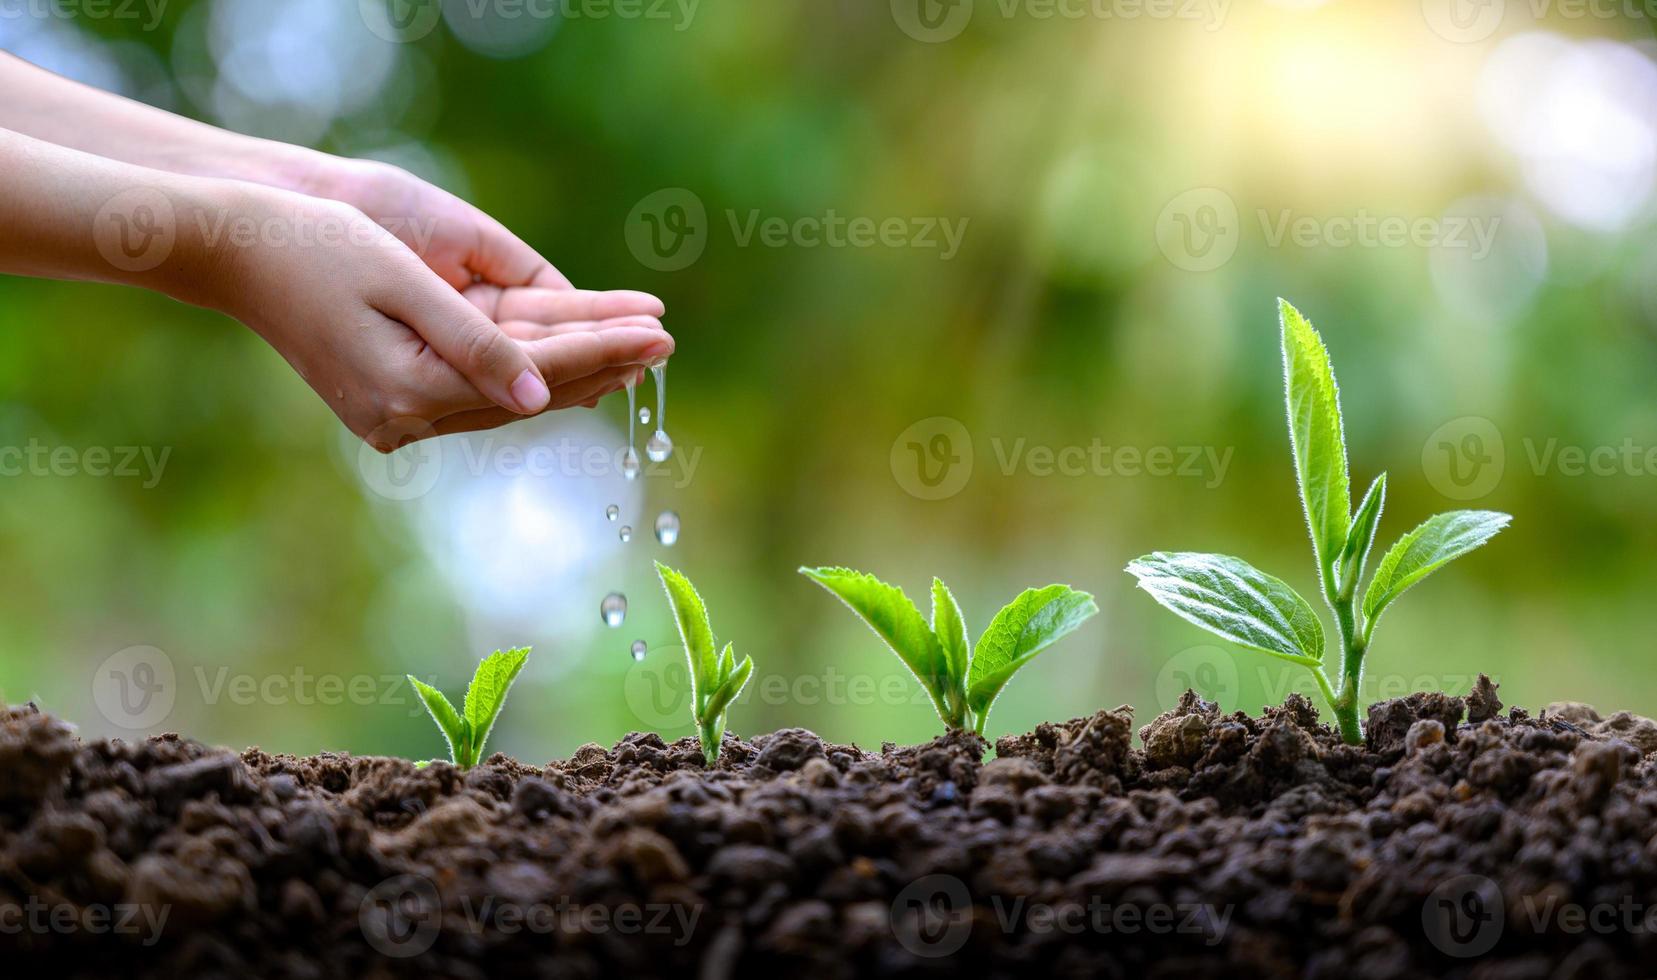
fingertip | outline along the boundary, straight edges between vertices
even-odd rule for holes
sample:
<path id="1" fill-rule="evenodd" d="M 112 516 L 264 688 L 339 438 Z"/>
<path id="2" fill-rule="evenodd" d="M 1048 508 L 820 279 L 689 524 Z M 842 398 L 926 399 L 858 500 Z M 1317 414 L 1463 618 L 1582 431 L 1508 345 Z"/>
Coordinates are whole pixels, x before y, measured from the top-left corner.
<path id="1" fill-rule="evenodd" d="M 526 368 L 513 382 L 510 389 L 510 394 L 514 403 L 511 407 L 521 414 L 528 415 L 536 414 L 544 410 L 550 402 L 551 394 L 547 384 L 533 368 Z"/>

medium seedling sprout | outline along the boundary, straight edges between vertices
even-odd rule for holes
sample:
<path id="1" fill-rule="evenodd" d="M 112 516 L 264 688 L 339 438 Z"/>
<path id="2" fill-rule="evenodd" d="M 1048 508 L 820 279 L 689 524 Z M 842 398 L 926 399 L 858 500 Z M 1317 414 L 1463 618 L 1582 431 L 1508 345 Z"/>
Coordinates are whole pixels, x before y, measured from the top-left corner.
<path id="1" fill-rule="evenodd" d="M 530 652 L 529 647 L 494 653 L 479 663 L 465 695 L 462 709 L 458 712 L 442 692 L 412 676 L 408 677 L 449 745 L 451 762 L 461 769 L 470 769 L 480 762 L 488 736 L 504 705 L 509 689 L 522 669 Z"/>
<path id="2" fill-rule="evenodd" d="M 998 612 L 975 646 L 970 646 L 964 618 L 949 588 L 935 577 L 932 586 L 933 611 L 930 626 L 904 591 L 867 574 L 839 567 L 800 568 L 803 573 L 839 598 L 878 634 L 920 682 L 947 728 L 984 734 L 990 710 L 1011 677 L 1047 647 L 1098 612 L 1092 596 L 1061 584 L 1027 590 Z"/>
<path id="3" fill-rule="evenodd" d="M 735 662 L 733 644 L 727 643 L 720 654 L 716 654 L 716 644 L 706 608 L 696 589 L 684 575 L 657 561 L 656 567 L 674 614 L 687 654 L 692 689 L 691 708 L 705 760 L 710 767 L 717 763 L 729 706 L 741 693 L 751 677 L 754 667 L 751 657 L 744 657 L 740 663 Z"/>

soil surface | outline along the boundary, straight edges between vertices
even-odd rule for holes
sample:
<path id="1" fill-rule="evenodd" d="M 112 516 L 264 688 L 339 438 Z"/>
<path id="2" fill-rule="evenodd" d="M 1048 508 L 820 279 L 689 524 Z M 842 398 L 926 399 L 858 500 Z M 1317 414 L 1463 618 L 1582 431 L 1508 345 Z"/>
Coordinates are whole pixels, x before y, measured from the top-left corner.
<path id="1" fill-rule="evenodd" d="M 1605 720 L 1580 704 L 1503 713 L 1493 685 L 1484 679 L 1466 700 L 1425 693 L 1371 708 L 1366 746 L 1346 747 L 1298 694 L 1260 717 L 1224 713 L 1193 695 L 1136 731 L 1127 707 L 997 741 L 961 735 L 875 752 L 825 743 L 802 729 L 726 741 L 717 770 L 706 771 L 693 738 L 670 744 L 645 733 L 535 769 L 498 754 L 473 771 L 380 758 L 238 755 L 170 735 L 138 744 L 78 741 L 69 726 L 30 707 L 0 709 L 0 948 L 10 976 L 573 977 L 881 976 L 1511 978 L 1652 976 L 1657 963 L 1657 724 L 1622 713 Z"/>

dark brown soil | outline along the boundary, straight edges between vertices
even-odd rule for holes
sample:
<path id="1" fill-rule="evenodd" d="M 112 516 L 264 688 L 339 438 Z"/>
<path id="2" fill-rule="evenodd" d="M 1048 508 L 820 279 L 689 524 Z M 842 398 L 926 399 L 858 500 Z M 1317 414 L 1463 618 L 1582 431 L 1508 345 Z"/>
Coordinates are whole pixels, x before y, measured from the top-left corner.
<path id="1" fill-rule="evenodd" d="M 1484 681 L 1467 701 L 1426 693 L 1372 708 L 1367 747 L 1344 747 L 1298 695 L 1259 718 L 1223 713 L 1192 695 L 1135 733 L 1124 707 L 998 741 L 993 762 L 971 735 L 870 753 L 790 729 L 744 741 L 728 734 L 718 771 L 705 771 L 693 738 L 670 744 L 643 734 L 536 769 L 498 755 L 471 773 L 383 758 L 240 756 L 170 736 L 137 745 L 78 741 L 68 726 L 27 706 L 0 714 L 0 959 L 10 976 L 809 976 L 949 975 L 1095 977 L 1192 976 L 1618 978 L 1657 973 L 1657 724 L 1623 714 L 1604 721 L 1581 705 L 1503 715 L 1493 686 Z"/>

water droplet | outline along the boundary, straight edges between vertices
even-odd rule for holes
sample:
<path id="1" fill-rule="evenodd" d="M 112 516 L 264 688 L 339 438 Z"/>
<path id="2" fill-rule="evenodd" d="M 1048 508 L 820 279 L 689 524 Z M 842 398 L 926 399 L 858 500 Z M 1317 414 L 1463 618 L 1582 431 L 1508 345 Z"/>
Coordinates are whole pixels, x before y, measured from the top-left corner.
<path id="1" fill-rule="evenodd" d="M 647 406 L 643 406 L 638 409 L 637 417 L 640 424 L 649 424 L 652 417 L 651 409 Z"/>
<path id="2" fill-rule="evenodd" d="M 619 515 L 619 507 L 614 504 L 607 506 L 606 513 L 607 519 L 612 522 L 617 520 Z"/>
<path id="3" fill-rule="evenodd" d="M 635 640 L 631 646 L 631 654 L 633 659 L 637 662 L 641 662 L 645 659 L 648 648 L 644 640 Z"/>
<path id="4" fill-rule="evenodd" d="M 630 445 L 623 455 L 622 466 L 622 471 L 626 479 L 631 480 L 636 479 L 640 471 L 640 464 L 638 456 L 635 450 Z"/>
<path id="5" fill-rule="evenodd" d="M 665 430 L 666 413 L 665 408 L 665 374 L 667 362 L 664 360 L 650 366 L 657 392 L 656 430 L 647 443 L 646 454 L 653 462 L 665 462 L 671 454 L 674 445 Z"/>
<path id="6" fill-rule="evenodd" d="M 680 531 L 680 519 L 676 512 L 669 510 L 661 513 L 657 518 L 655 524 L 655 534 L 660 543 L 665 546 L 673 546 L 678 539 Z"/>
<path id="7" fill-rule="evenodd" d="M 624 525 L 620 528 L 619 535 L 620 541 L 627 544 L 630 540 L 632 535 L 632 529 L 629 525 Z"/>
<path id="8" fill-rule="evenodd" d="M 603 599 L 601 606 L 601 615 L 603 620 L 608 626 L 613 628 L 621 626 L 625 619 L 627 610 L 627 600 L 625 596 L 619 593 L 611 593 Z"/>
<path id="9" fill-rule="evenodd" d="M 665 462 L 671 454 L 673 448 L 673 444 L 669 436 L 663 430 L 657 430 L 648 441 L 646 447 L 646 455 L 655 463 Z"/>

